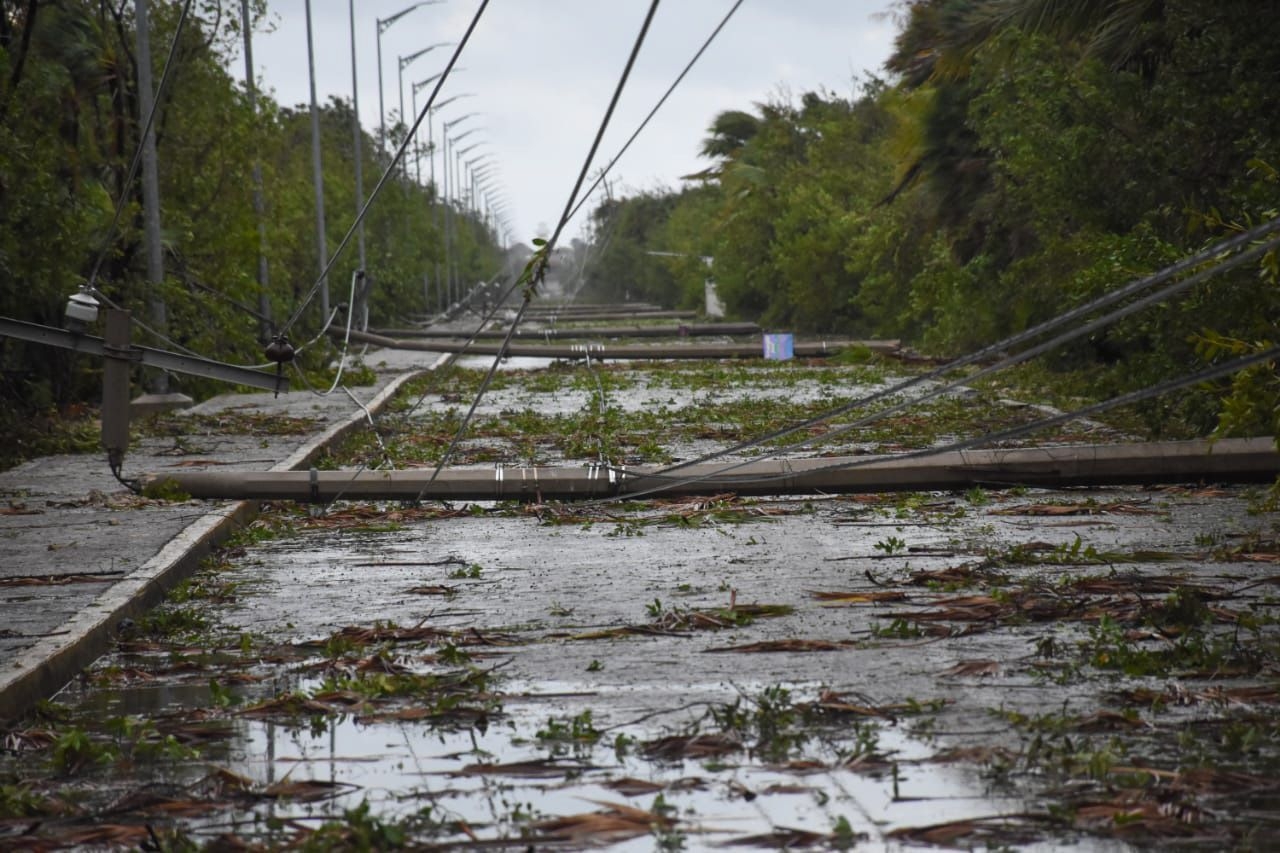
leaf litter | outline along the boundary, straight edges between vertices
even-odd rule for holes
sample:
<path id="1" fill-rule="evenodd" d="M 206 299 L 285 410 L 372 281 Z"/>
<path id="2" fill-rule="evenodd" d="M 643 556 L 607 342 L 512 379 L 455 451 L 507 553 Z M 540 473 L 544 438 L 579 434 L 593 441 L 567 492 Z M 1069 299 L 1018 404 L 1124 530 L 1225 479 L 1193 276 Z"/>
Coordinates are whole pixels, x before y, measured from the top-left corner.
<path id="1" fill-rule="evenodd" d="M 1043 791 L 1005 814 L 885 829 L 891 839 L 938 845 L 1011 845 L 1086 834 L 1152 843 L 1164 838 L 1240 842 L 1232 818 L 1210 799 L 1232 790 L 1270 797 L 1274 789 L 1257 756 L 1269 756 L 1274 718 L 1256 714 L 1276 704 L 1275 657 L 1254 639 L 1274 632 L 1266 607 L 1267 581 L 1241 576 L 1229 585 L 1208 583 L 1197 565 L 1206 559 L 1243 564 L 1268 562 L 1271 546 L 1257 537 L 1234 549 L 1201 544 L 1195 551 L 1179 551 L 1158 540 L 1115 553 L 1064 550 L 1047 526 L 1036 540 L 967 564 L 932 569 L 941 555 L 984 553 L 984 545 L 963 541 L 911 543 L 902 551 L 902 568 L 877 569 L 873 590 L 852 589 L 846 576 L 799 582 L 795 573 L 763 586 L 790 594 L 769 594 L 779 605 L 662 607 L 649 622 L 574 636 L 605 640 L 640 634 L 677 643 L 698 632 L 731 630 L 764 634 L 712 650 L 768 653 L 798 671 L 806 652 L 847 652 L 855 666 L 877 667 L 874 655 L 892 646 L 848 637 L 894 632 L 882 623 L 900 620 L 904 636 L 913 625 L 936 641 L 1011 628 L 1025 639 L 1054 639 L 1023 657 L 981 647 L 925 667 L 938 699 L 874 696 L 812 683 L 791 685 L 798 698 L 744 705 L 736 734 L 689 730 L 654 739 L 651 730 L 622 726 L 639 742 L 601 740 L 573 756 L 485 755 L 485 726 L 502 698 L 455 675 L 438 682 L 417 680 L 487 647 L 537 647 L 537 626 L 509 630 L 434 621 L 431 626 L 349 625 L 284 649 L 263 644 L 232 666 L 259 666 L 255 673 L 210 667 L 222 683 L 236 685 L 247 701 L 213 711 L 207 741 L 221 741 L 229 723 L 262 719 L 292 729 L 422 723 L 426 732 L 445 731 L 452 709 L 473 745 L 458 747 L 472 779 L 561 779 L 567 784 L 580 774 L 624 796 L 672 796 L 687 779 L 684 761 L 701 762 L 710 788 L 740 799 L 804 792 L 805 785 L 749 778 L 753 773 L 824 774 L 850 769 L 897 785 L 897 768 L 927 759 L 897 754 L 904 743 L 890 737 L 912 725 L 944 724 L 973 702 L 971 684 L 947 687 L 959 679 L 983 679 L 988 696 L 1012 697 L 1003 690 L 1022 677 L 1039 679 L 1030 687 L 1052 693 L 1055 677 L 1089 683 L 1091 643 L 1110 643 L 1113 656 L 1209 638 L 1217 627 L 1252 649 L 1257 645 L 1264 684 L 1230 682 L 1227 668 L 1201 668 L 1216 680 L 1176 679 L 1166 688 L 1108 681 L 1107 698 L 1124 709 L 1076 708 L 1052 729 L 1046 721 L 1034 740 L 1004 731 L 998 744 L 973 744 L 931 752 L 938 773 L 953 765 L 980 765 L 1017 783 L 1035 779 Z M 596 810 L 555 817 L 528 815 L 507 825 L 447 820 L 420 836 L 478 845 L 518 826 L 531 839 L 560 846 L 696 830 L 658 807 L 648 810 L 595 800 Z M 535 517 L 554 524 L 611 522 L 650 528 L 635 535 L 661 536 L 749 520 L 804 520 L 797 505 L 781 508 L 721 495 L 706 499 L 645 504 L 637 515 L 540 504 Z M 352 804 L 351 790 L 335 792 L 307 780 L 267 783 L 242 779 L 208 783 L 207 804 L 166 793 L 117 801 L 139 813 L 172 814 L 227 800 L 271 801 L 269 794 Z M 1160 714 L 1212 713 L 1214 738 L 1233 736 L 1230 725 L 1254 726 L 1261 734 L 1242 733 L 1245 758 L 1218 767 L 1176 769 L 1176 756 L 1159 745 L 1179 724 L 1160 720 Z M 381 529 L 470 519 L 478 514 L 472 508 L 354 505 L 311 518 L 296 514 L 284 523 L 296 529 Z M 1084 524 L 1105 514 L 1119 525 L 1167 510 L 1144 498 L 1086 501 L 1051 498 L 987 513 L 1012 517 L 1080 516 Z M 827 832 L 819 825 L 777 818 L 771 831 L 740 835 L 729 844 L 779 847 L 847 842 L 850 836 Z M 144 659 L 121 671 L 124 681 L 149 691 L 155 681 L 200 676 L 201 665 L 165 665 Z M 879 514 L 949 513 L 958 501 L 937 494 L 895 507 L 896 498 L 848 499 Z M 65 732 L 29 726 L 5 740 L 28 753 L 51 753 Z M 400 577 L 399 595 L 479 595 L 471 585 L 447 586 Z M 196 654 L 201 643 L 178 645 L 147 640 L 121 647 L 128 655 Z M 796 625 L 784 617 L 827 615 L 842 633 L 796 636 Z M 274 667 L 311 686 L 272 696 L 259 671 Z M 760 731 L 798 737 L 779 758 L 760 762 Z M 166 729 L 157 718 L 157 729 L 181 742 L 200 743 L 202 721 L 173 721 Z M 608 676 L 628 666 L 627 650 L 612 646 L 597 670 Z M 281 823 L 298 843 L 315 834 L 315 827 L 288 816 Z M 367 566 L 392 576 L 404 561 L 382 552 Z M 817 749 L 829 729 L 842 730 L 842 755 Z M 1053 746 L 1057 731 L 1070 733 L 1072 754 L 1037 753 Z M 718 785 L 720 761 L 733 757 L 736 787 Z M 120 829 L 122 844 L 160 844 L 133 829 Z M 1150 572 L 1146 564 L 1189 563 L 1185 572 Z M 721 559 L 697 567 L 711 577 L 728 573 Z M 1220 500 L 1222 493 L 1166 491 L 1166 495 Z M 521 514 L 531 507 L 482 509 L 480 515 Z M 1223 754 L 1203 745 L 1200 761 L 1217 761 Z M 843 685 L 863 683 L 834 669 L 828 672 Z M 1046 802 L 1065 809 L 1059 816 L 1038 808 Z M 617 750 L 616 766 L 600 758 L 611 747 Z M 827 583 L 823 591 L 803 593 L 808 584 Z M 1107 748 L 1124 750 L 1108 765 Z M 279 761 L 307 761 L 305 756 L 278 756 Z M 1078 763 L 1093 750 L 1091 770 Z M 850 732 L 861 732 L 856 748 L 850 748 Z M 425 646 L 436 653 L 424 656 L 412 646 Z M 298 664 L 299 655 L 326 659 Z M 579 684 L 561 668 L 556 677 Z M 1152 709 L 1134 717 L 1131 705 Z M 1076 694 L 1101 693 L 1094 684 Z M 948 522 L 948 529 L 963 529 L 963 521 Z M 396 691 L 415 685 L 422 690 L 405 694 Z M 1093 568 L 1111 563 L 1111 575 Z M 1134 571 L 1113 571 L 1122 562 Z"/>

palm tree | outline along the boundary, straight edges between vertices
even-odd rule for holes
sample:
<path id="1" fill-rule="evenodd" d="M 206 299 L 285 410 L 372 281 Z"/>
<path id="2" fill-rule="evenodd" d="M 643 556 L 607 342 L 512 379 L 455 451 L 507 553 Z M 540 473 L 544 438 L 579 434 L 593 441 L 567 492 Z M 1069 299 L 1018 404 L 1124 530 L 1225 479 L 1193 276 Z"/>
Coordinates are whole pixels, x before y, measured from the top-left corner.
<path id="1" fill-rule="evenodd" d="M 1138 62 L 1150 63 L 1149 53 L 1154 41 L 1149 25 L 1164 21 L 1167 0 L 908 0 L 901 29 L 886 67 L 902 75 L 908 86 L 917 87 L 934 77 L 965 78 L 972 55 L 1002 31 L 1011 28 L 1052 36 L 1060 41 L 1079 44 L 1083 57 L 1095 58 L 1116 69 Z"/>
<path id="2" fill-rule="evenodd" d="M 708 158 L 724 160 L 732 159 L 760 131 L 761 119 L 750 113 L 738 110 L 728 110 L 718 114 L 709 128 L 709 135 L 701 142 L 700 155 Z"/>

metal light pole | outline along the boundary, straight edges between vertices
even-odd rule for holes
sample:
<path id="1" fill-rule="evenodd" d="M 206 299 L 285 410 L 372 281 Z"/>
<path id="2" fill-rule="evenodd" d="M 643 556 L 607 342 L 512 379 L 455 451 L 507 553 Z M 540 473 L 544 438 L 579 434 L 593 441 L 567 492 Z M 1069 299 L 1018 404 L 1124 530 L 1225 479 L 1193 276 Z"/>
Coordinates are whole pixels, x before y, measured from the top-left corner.
<path id="1" fill-rule="evenodd" d="M 442 123 L 442 136 L 443 140 L 442 161 L 445 182 L 444 191 L 444 232 L 445 272 L 446 287 L 451 302 L 454 294 L 454 278 L 452 272 L 451 254 L 449 245 L 452 229 L 452 214 L 450 200 L 450 185 L 448 164 L 449 134 L 450 128 L 479 114 L 478 111 L 466 114 L 451 121 Z"/>
<path id="2" fill-rule="evenodd" d="M 470 176 L 470 181 L 472 196 L 472 211 L 478 213 L 478 209 L 475 203 L 475 197 L 477 181 L 477 174 L 476 165 L 485 163 L 487 161 L 492 161 L 492 154 L 488 153 L 482 153 L 464 161 L 467 171 Z M 468 150 L 483 146 L 487 143 L 481 143 L 471 146 Z M 464 151 L 458 153 L 462 154 L 467 153 Z"/>
<path id="3" fill-rule="evenodd" d="M 305 8 L 310 89 L 310 115 L 311 119 L 313 176 L 316 210 L 317 246 L 318 267 L 320 274 L 320 301 L 322 321 L 327 323 L 329 316 L 329 294 L 328 281 L 325 273 L 327 250 L 325 231 L 325 218 L 321 154 L 319 113 L 317 103 L 311 6 L 311 0 L 305 0 Z"/>
<path id="4" fill-rule="evenodd" d="M 431 118 L 433 113 L 461 97 L 472 97 L 475 93 L 463 93 L 451 97 L 432 107 L 428 112 L 428 145 L 427 149 L 432 158 L 432 166 L 434 161 L 431 130 L 432 122 Z M 417 105 L 417 93 L 442 77 L 443 71 L 419 82 L 411 84 L 413 111 L 416 119 L 418 110 Z M 417 142 L 417 135 L 415 134 L 414 146 L 415 154 L 419 149 Z M 421 184 L 420 165 L 415 179 Z M 455 68 L 452 73 L 456 73 L 466 70 L 465 68 Z M 434 182 L 434 170 L 431 169 L 430 180 Z"/>
<path id="5" fill-rule="evenodd" d="M 396 22 L 419 7 L 426 5 L 434 5 L 445 1 L 443 0 L 422 0 L 422 2 L 417 2 L 386 18 L 376 20 L 377 38 L 377 53 L 379 96 L 380 122 L 380 143 L 385 154 L 386 146 L 386 132 L 383 87 L 381 40 L 382 34 Z"/>
<path id="6" fill-rule="evenodd" d="M 429 162 L 430 174 L 429 180 L 434 184 L 436 180 L 434 166 L 434 154 L 435 150 L 433 138 L 433 117 L 435 112 L 443 109 L 458 99 L 468 97 L 474 97 L 476 93 L 464 92 L 446 99 L 440 103 L 432 107 L 428 112 L 428 149 L 430 153 L 430 160 Z"/>
<path id="7" fill-rule="evenodd" d="M 455 198 L 460 202 L 464 199 L 462 195 L 463 190 L 460 171 L 458 165 L 460 155 L 475 148 L 481 143 L 476 143 L 458 152 L 455 147 L 460 140 L 484 128 L 479 127 L 470 129 L 448 140 L 454 148 L 453 173 L 450 179 Z M 461 300 L 461 264 L 458 251 L 454 251 L 453 268 L 451 272 L 451 280 L 455 282 L 455 289 L 457 293 L 457 298 Z M 460 249 L 458 238 L 459 230 L 458 221 L 455 215 L 453 233 L 455 248 Z M 466 214 L 465 205 L 461 207 L 461 213 Z M 465 225 L 465 215 L 463 221 Z"/>
<path id="8" fill-rule="evenodd" d="M 440 186 L 437 184 L 434 165 L 435 159 L 435 148 L 433 136 L 433 120 L 434 114 L 460 98 L 469 97 L 474 97 L 476 93 L 464 92 L 446 99 L 428 109 L 428 131 L 429 179 L 434 197 L 434 204 L 432 210 L 432 219 L 437 233 L 441 235 L 442 244 L 445 242 L 440 220 L 441 200 Z M 435 267 L 438 295 L 438 309 L 442 314 L 446 306 L 444 289 L 438 286 L 444 280 L 440 263 L 436 262 Z"/>
<path id="9" fill-rule="evenodd" d="M 417 59 L 437 48 L 454 44 L 453 42 L 443 42 L 428 46 L 407 56 L 398 56 L 398 73 L 400 121 L 407 127 L 409 126 L 405 115 L 403 91 L 403 71 Z"/>
<path id="10" fill-rule="evenodd" d="M 352 119 L 355 185 L 356 193 L 356 211 L 357 217 L 363 208 L 364 200 L 362 154 L 362 133 L 359 110 L 356 42 L 355 37 L 354 0 L 349 0 L 349 20 L 351 52 L 353 118 Z M 367 328 L 368 314 L 367 298 L 369 291 L 369 278 L 367 272 L 366 246 L 364 222 L 360 219 L 357 235 L 358 257 L 359 269 L 366 272 L 361 292 L 356 294 L 356 300 L 361 318 L 361 329 Z M 354 306 L 349 310 L 356 310 Z"/>
<path id="11" fill-rule="evenodd" d="M 264 341 L 269 340 L 271 331 L 269 289 L 269 272 L 266 251 L 266 241 L 265 204 L 263 190 L 263 179 L 260 159 L 255 155 L 252 168 L 253 201 L 258 233 L 258 259 L 257 270 L 259 322 L 260 338 Z M 245 66 L 246 91 L 250 113 L 254 117 L 255 130 L 257 125 L 256 92 L 252 53 L 252 31 L 248 0 L 241 0 L 241 8 Z"/>
<path id="12" fill-rule="evenodd" d="M 149 38 L 148 0 L 136 0 L 135 4 L 139 105 L 139 124 L 147 126 L 142 142 L 142 163 L 143 209 L 149 308 L 151 321 L 162 334 L 166 332 L 167 320 L 166 306 L 160 291 L 164 277 L 157 159 L 154 123 L 147 124 L 147 119 L 154 107 L 154 94 Z M 168 375 L 160 371 L 150 381 L 152 393 L 163 394 L 168 393 Z"/>
<path id="13" fill-rule="evenodd" d="M 477 148 L 487 144 L 483 142 L 479 142 L 457 152 L 457 156 L 469 175 L 468 183 L 468 187 L 471 211 L 474 215 L 476 211 L 475 206 L 475 197 L 474 174 L 471 170 L 473 164 L 481 161 L 487 158 L 482 154 L 470 159 L 462 159 L 464 155 Z"/>

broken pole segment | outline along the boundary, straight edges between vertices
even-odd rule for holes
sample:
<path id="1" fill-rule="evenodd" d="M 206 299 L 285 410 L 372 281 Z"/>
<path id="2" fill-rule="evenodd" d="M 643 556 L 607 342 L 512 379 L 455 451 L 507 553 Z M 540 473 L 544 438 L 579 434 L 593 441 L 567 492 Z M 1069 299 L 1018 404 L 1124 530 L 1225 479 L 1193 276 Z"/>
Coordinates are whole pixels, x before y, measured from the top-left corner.
<path id="1" fill-rule="evenodd" d="M 261 499 L 329 502 L 335 500 L 574 500 L 608 498 L 660 489 L 664 495 L 704 495 L 731 491 L 743 495 L 892 492 L 1023 486 L 1057 488 L 1073 486 L 1144 485 L 1207 482 L 1257 483 L 1273 481 L 1280 473 L 1280 454 L 1271 438 L 1113 445 L 1061 445 L 1029 448 L 955 451 L 904 459 L 891 456 L 771 460 L 733 467 L 721 464 L 692 465 L 664 476 L 653 466 L 617 469 L 593 465 L 578 467 L 513 467 L 446 469 L 433 478 L 432 470 L 279 472 L 187 471 L 150 476 L 143 481 L 169 481 L 179 491 L 204 499 Z"/>

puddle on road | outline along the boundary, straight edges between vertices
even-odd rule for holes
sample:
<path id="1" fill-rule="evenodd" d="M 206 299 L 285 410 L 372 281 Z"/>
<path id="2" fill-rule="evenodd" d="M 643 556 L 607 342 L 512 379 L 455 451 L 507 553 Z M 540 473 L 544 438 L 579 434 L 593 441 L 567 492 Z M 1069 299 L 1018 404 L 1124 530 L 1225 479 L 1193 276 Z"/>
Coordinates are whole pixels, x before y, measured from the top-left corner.
<path id="1" fill-rule="evenodd" d="M 52 708 L 7 735 L 0 784 L 0 843 L 144 844 L 147 824 L 172 827 L 197 842 L 309 843 L 313 849 L 413 842 L 439 846 L 580 848 L 601 842 L 619 850 L 784 846 L 900 848 L 919 845 L 1106 850 L 1174 842 L 1190 847 L 1265 846 L 1280 834 L 1280 672 L 1276 622 L 1276 524 L 1240 491 L 1107 489 L 740 500 L 727 496 L 621 506 L 336 506 L 320 516 L 276 507 L 181 594 L 126 633 L 120 649 L 59 697 L 68 717 Z M 529 391 L 509 385 L 489 400 L 496 413 L 527 402 Z M 659 374 L 631 402 L 687 393 Z M 544 381 L 566 400 L 577 374 Z"/>

